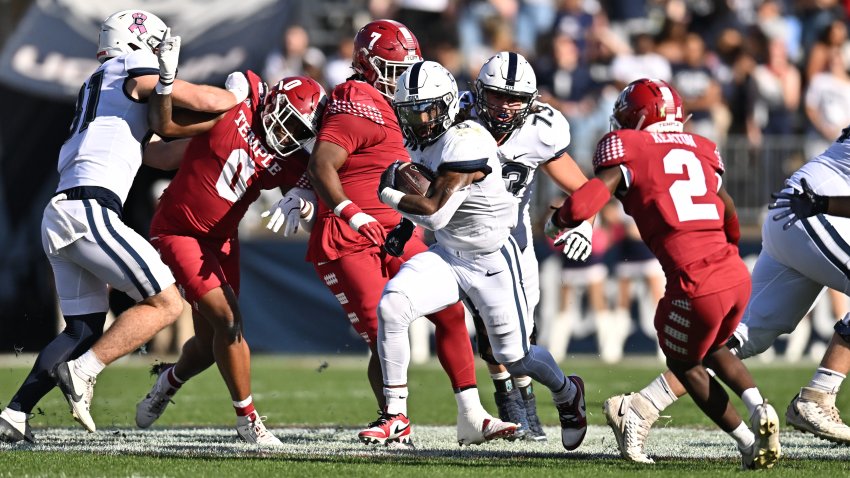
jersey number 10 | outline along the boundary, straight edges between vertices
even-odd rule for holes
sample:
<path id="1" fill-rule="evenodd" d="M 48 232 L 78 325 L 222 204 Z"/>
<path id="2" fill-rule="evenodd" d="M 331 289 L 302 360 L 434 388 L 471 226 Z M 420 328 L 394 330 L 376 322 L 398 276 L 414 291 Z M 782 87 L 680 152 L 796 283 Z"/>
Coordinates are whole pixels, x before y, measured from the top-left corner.
<path id="1" fill-rule="evenodd" d="M 663 159 L 665 174 L 677 174 L 687 173 L 689 179 L 680 179 L 673 182 L 669 189 L 670 194 L 680 222 L 699 220 L 719 220 L 719 213 L 715 204 L 695 204 L 692 198 L 705 196 L 708 191 L 705 175 L 700 161 L 693 152 L 681 149 L 672 149 Z"/>

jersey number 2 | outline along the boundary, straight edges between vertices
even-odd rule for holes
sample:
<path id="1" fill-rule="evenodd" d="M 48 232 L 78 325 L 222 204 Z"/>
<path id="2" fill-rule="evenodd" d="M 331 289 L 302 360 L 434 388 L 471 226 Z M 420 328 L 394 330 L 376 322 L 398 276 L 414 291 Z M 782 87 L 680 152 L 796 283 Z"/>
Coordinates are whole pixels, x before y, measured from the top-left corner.
<path id="1" fill-rule="evenodd" d="M 665 174 L 678 174 L 687 173 L 688 179 L 675 180 L 670 187 L 669 191 L 680 222 L 699 220 L 719 220 L 719 213 L 715 204 L 695 204 L 692 198 L 705 196 L 708 191 L 706 180 L 701 163 L 693 152 L 680 149 L 672 149 L 663 159 Z"/>

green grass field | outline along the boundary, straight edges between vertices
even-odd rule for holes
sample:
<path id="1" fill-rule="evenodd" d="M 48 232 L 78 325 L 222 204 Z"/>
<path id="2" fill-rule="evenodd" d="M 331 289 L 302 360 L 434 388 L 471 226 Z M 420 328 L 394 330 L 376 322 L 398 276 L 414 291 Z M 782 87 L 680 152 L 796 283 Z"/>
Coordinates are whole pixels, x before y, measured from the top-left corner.
<path id="1" fill-rule="evenodd" d="M 227 391 L 216 369 L 211 369 L 187 383 L 152 430 L 141 431 L 134 428 L 135 403 L 148 391 L 153 379 L 146 373 L 155 357 L 138 355 L 108 368 L 98 379 L 92 414 L 100 430 L 90 435 L 72 420 L 62 396 L 55 390 L 43 400 L 31 422 L 39 444 L 0 445 L 0 476 L 218 476 L 236 474 L 244 476 L 388 476 L 395 471 L 406 476 L 564 476 L 684 476 L 697 475 L 728 476 L 739 473 L 737 453 L 730 439 L 715 428 L 687 398 L 670 407 L 651 433 L 647 450 L 657 458 L 655 466 L 635 465 L 621 460 L 600 409 L 607 396 L 637 390 L 661 371 L 661 364 L 653 358 L 630 358 L 619 366 L 607 366 L 589 358 L 578 358 L 562 365 L 567 372 L 581 374 L 585 380 L 590 431 L 578 452 L 566 452 L 560 447 L 555 410 L 545 389 L 538 388 L 539 411 L 550 438 L 547 444 L 495 442 L 459 449 L 454 438 L 455 404 L 448 380 L 436 362 L 411 368 L 409 409 L 414 426 L 417 448 L 413 453 L 363 446 L 356 441 L 356 430 L 376 416 L 374 400 L 365 379 L 366 357 L 256 357 L 253 363 L 254 398 L 260 412 L 268 417 L 266 423 L 288 446 L 279 452 L 260 451 L 237 441 L 232 427 L 235 422 Z M 781 434 L 786 457 L 769 473 L 776 476 L 818 476 L 850 473 L 850 447 L 841 447 L 783 428 Z M 754 362 L 751 366 L 764 395 L 774 403 L 780 416 L 797 390 L 809 380 L 814 363 L 762 365 Z M 33 356 L 0 358 L 0 400 L 8 400 L 30 368 Z M 492 385 L 483 367 L 478 372 L 483 404 L 493 413 Z M 850 401 L 847 395 L 839 396 L 839 408 L 847 411 Z"/>

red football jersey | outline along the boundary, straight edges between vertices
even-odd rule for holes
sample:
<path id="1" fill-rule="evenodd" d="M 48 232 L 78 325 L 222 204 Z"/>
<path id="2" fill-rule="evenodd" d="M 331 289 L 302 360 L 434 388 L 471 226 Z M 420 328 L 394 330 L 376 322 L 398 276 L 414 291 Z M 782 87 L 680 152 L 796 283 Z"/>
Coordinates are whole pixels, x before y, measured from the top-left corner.
<path id="1" fill-rule="evenodd" d="M 345 195 L 365 212 L 376 219 L 389 231 L 400 222 L 400 214 L 378 200 L 377 189 L 381 174 L 394 160 L 409 161 L 409 156 L 404 146 L 403 138 L 394 112 L 390 104 L 373 86 L 360 81 L 350 80 L 335 87 L 330 96 L 317 141 L 328 141 L 345 149 L 350 154 L 338 172 Z M 372 247 L 371 243 L 336 215 L 323 201 L 319 201 L 317 216 L 310 238 L 307 259 L 316 263 L 325 262 Z"/>
<path id="2" fill-rule="evenodd" d="M 151 237 L 163 234 L 201 236 L 212 238 L 229 238 L 237 235 L 238 225 L 251 203 L 258 198 L 261 189 L 272 189 L 278 187 L 309 186 L 305 175 L 308 157 L 302 150 L 282 159 L 276 157 L 263 143 L 260 115 L 266 87 L 257 75 L 248 70 L 247 77 L 252 90 L 247 99 L 227 112 L 209 131 L 192 139 L 185 153 L 178 172 L 162 195 L 151 225 Z"/>
<path id="3" fill-rule="evenodd" d="M 655 133 L 633 130 L 620 130 L 609 133 L 599 141 L 593 160 L 595 170 L 616 166 L 622 167 L 629 189 L 620 197 L 625 211 L 634 218 L 642 237 L 659 260 L 668 275 L 729 246 L 724 231 L 724 205 L 717 193 L 724 166 L 715 144 L 706 138 L 688 133 Z"/>

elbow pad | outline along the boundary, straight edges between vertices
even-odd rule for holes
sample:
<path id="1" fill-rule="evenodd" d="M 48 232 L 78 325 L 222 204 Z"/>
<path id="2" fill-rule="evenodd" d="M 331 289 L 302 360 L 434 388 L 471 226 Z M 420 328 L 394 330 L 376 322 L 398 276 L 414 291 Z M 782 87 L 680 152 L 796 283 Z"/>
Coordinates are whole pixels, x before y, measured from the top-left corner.
<path id="1" fill-rule="evenodd" d="M 587 220 L 594 216 L 611 198 L 611 194 L 606 185 L 599 178 L 593 178 L 586 183 L 567 198 L 561 207 L 557 210 L 553 216 L 553 221 L 555 225 L 561 228 L 572 228 L 577 226 L 583 221 Z"/>

